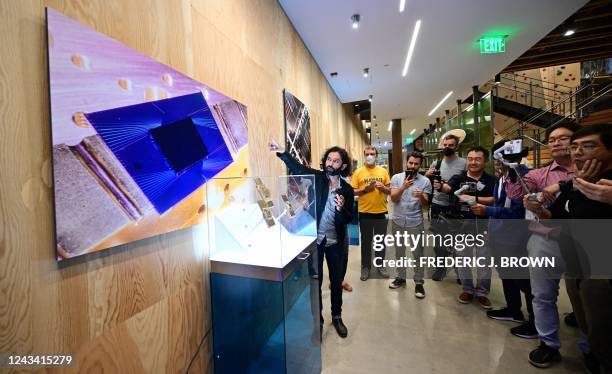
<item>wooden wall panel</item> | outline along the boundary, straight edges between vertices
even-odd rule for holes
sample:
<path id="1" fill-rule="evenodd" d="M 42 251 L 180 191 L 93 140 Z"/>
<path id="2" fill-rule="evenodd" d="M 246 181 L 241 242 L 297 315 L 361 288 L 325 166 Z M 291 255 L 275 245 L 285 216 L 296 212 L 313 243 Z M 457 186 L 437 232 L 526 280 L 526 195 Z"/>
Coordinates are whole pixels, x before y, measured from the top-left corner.
<path id="1" fill-rule="evenodd" d="M 269 0 L 0 0 L 0 42 L 7 53 L 0 54 L 0 282 L 0 352 L 39 353 L 65 352 L 76 354 L 76 365 L 65 372 L 186 372 L 210 372 L 212 351 L 207 252 L 204 228 L 194 227 L 135 242 L 57 265 L 54 255 L 54 229 L 49 108 L 44 7 L 49 6 L 244 103 L 248 107 L 250 175 L 268 175 L 284 172 L 284 167 L 267 149 L 268 138 L 273 137 L 281 141 L 284 137 L 282 90 L 286 88 L 310 108 L 314 167 L 325 148 L 336 144 L 346 147 L 359 157 L 364 143 L 359 127 L 345 111 L 277 2 Z"/>

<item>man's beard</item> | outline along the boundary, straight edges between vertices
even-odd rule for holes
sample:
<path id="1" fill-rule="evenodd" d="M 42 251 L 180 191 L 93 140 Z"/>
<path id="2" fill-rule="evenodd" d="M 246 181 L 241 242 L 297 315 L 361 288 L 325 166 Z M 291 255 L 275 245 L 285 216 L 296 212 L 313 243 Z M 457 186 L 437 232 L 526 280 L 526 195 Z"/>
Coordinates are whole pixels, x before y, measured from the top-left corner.
<path id="1" fill-rule="evenodd" d="M 332 167 L 326 167 L 326 171 L 327 175 L 331 176 L 335 176 L 340 175 L 340 169 L 336 169 Z"/>

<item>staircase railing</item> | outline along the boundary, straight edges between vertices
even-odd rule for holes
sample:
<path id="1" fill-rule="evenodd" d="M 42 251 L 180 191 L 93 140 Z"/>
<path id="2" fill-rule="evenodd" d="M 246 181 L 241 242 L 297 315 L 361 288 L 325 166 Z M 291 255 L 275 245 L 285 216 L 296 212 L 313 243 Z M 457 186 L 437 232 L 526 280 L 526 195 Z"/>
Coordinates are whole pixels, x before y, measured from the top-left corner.
<path id="1" fill-rule="evenodd" d="M 533 124 L 536 120 L 550 113 L 562 115 L 561 116 L 565 119 L 569 118 L 577 113 L 578 113 L 576 105 L 577 102 L 576 97 L 593 88 L 593 81 L 589 80 L 586 84 L 579 86 L 571 95 L 560 101 L 547 110 L 538 111 L 536 114 L 530 115 L 525 118 L 518 120 L 507 129 L 500 133 L 502 136 L 513 133 L 518 132 L 529 124 Z M 569 112 L 565 112 L 566 105 L 570 108 Z M 572 117 L 575 119 L 578 117 Z"/>
<path id="2" fill-rule="evenodd" d="M 549 112 L 542 112 L 528 119 L 517 121 L 517 123 L 499 134 L 503 139 L 526 138 L 532 142 L 533 154 L 536 168 L 541 166 L 541 145 L 544 145 L 545 139 L 542 139 L 546 128 L 531 128 L 527 126 L 536 119 Z M 560 119 L 550 123 L 547 127 L 554 126 L 566 120 L 571 119 L 574 121 L 579 122 L 586 109 L 606 96 L 612 94 L 612 83 L 609 83 L 589 96 L 587 99 L 579 101 L 574 109 Z M 583 86 L 574 92 L 573 98 L 589 89 L 593 89 L 594 85 L 593 80 Z M 570 100 L 569 96 L 566 100 Z"/>
<path id="3" fill-rule="evenodd" d="M 498 93 L 499 89 L 506 89 L 511 92 L 513 92 L 515 97 L 503 97 L 505 99 L 530 106 L 539 110 L 543 110 L 548 107 L 553 107 L 559 112 L 554 114 L 564 115 L 566 110 L 572 110 L 575 104 L 571 98 L 565 105 L 556 106 L 556 104 L 563 101 L 566 97 L 574 97 L 574 94 L 578 87 L 572 87 L 557 83 L 553 83 L 541 80 L 536 78 L 520 76 L 513 73 L 505 73 L 500 76 L 500 82 L 487 82 L 494 87 L 498 86 L 495 93 L 497 97 L 501 97 Z M 543 102 L 541 106 L 537 104 L 538 101 Z"/>

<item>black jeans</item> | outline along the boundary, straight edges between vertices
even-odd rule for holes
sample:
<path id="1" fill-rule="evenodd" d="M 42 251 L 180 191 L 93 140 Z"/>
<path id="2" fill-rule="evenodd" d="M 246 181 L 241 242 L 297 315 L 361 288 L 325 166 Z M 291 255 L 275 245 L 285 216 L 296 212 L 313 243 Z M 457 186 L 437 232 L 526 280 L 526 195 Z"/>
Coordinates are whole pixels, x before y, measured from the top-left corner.
<path id="1" fill-rule="evenodd" d="M 530 322 L 534 322 L 534 317 L 532 304 L 533 296 L 531 292 L 530 279 L 502 279 L 503 293 L 509 310 L 516 315 L 520 315 L 521 313 L 522 302 L 521 297 L 521 291 L 524 293 L 526 306 L 528 313 L 528 318 Z"/>
<path id="2" fill-rule="evenodd" d="M 432 204 L 430 208 L 430 214 L 432 223 L 438 218 L 439 214 L 447 212 L 451 210 L 452 206 L 444 206 L 436 204 Z M 436 257 L 447 257 L 450 253 L 446 247 L 440 246 L 434 246 L 434 252 Z"/>
<path id="3" fill-rule="evenodd" d="M 372 269 L 372 243 L 374 235 L 383 235 L 387 233 L 387 224 L 386 213 L 377 214 L 363 213 L 359 213 L 359 228 L 361 236 L 361 267 L 363 268 Z M 385 258 L 385 249 L 384 245 L 382 250 L 378 252 L 377 257 Z"/>
<path id="4" fill-rule="evenodd" d="M 521 295 L 521 291 L 525 297 L 525 302 L 528 314 L 528 318 L 530 322 L 534 322 L 534 317 L 532 304 L 533 296 L 529 277 L 529 273 L 527 269 L 511 269 L 497 268 L 498 272 L 501 279 L 504 295 L 508 309 L 515 315 L 521 315 L 522 300 Z M 515 243 L 505 242 L 501 242 L 494 240 L 489 240 L 492 255 L 498 264 L 502 257 L 522 257 L 527 256 L 526 242 L 517 237 Z M 517 278 L 521 275 L 521 279 Z"/>
<path id="5" fill-rule="evenodd" d="M 602 373 L 612 373 L 612 280 L 606 279 L 566 279 L 566 288 L 578 323 L 580 328 L 587 336 L 589 347 L 591 351 L 596 357 L 599 362 Z"/>
<path id="6" fill-rule="evenodd" d="M 322 243 L 317 245 L 318 253 L 318 261 L 319 301 L 321 324 L 324 320 L 322 313 L 323 306 L 322 301 L 322 292 L 323 264 L 324 256 L 327 263 L 330 283 L 331 295 L 331 311 L 332 317 L 340 317 L 342 310 L 342 291 L 343 269 L 344 247 L 340 244 L 335 244 L 325 247 L 326 241 L 325 238 Z"/>

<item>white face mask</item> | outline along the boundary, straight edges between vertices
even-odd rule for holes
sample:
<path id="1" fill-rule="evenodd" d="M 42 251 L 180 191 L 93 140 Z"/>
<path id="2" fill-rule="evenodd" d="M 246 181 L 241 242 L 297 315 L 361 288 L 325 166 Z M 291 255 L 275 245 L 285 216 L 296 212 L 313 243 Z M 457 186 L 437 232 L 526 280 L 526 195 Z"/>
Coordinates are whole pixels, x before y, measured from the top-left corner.
<path id="1" fill-rule="evenodd" d="M 376 157 L 372 155 L 367 155 L 365 159 L 366 164 L 370 165 L 374 165 L 376 160 Z"/>

